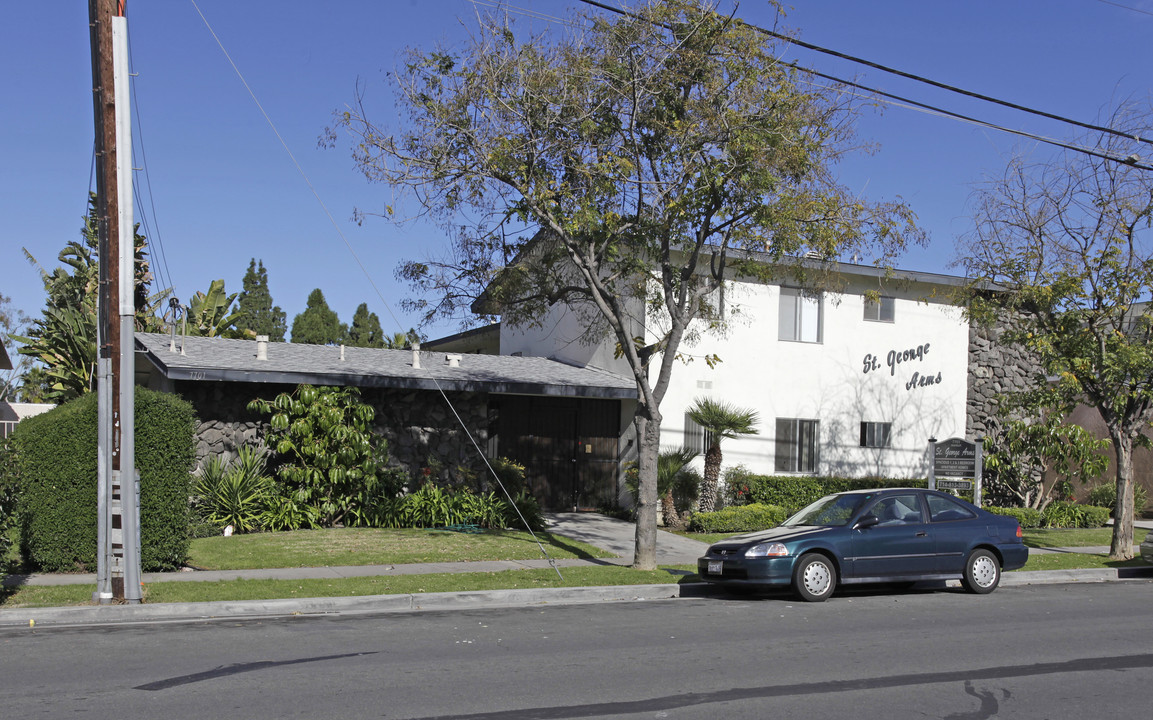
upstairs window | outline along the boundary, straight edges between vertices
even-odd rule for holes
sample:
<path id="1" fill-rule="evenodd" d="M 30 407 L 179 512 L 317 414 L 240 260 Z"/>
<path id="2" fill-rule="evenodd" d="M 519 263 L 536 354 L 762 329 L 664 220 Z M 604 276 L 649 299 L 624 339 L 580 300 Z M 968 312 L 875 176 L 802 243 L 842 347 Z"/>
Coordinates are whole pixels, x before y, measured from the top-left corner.
<path id="1" fill-rule="evenodd" d="M 807 296 L 799 289 L 781 287 L 780 292 L 779 321 L 779 340 L 786 341 L 818 343 L 822 341 L 822 302 L 819 296 Z"/>
<path id="2" fill-rule="evenodd" d="M 894 322 L 895 312 L 895 302 L 893 297 L 881 297 L 875 300 L 866 297 L 864 300 L 864 320 L 878 322 Z"/>
<path id="3" fill-rule="evenodd" d="M 703 454 L 707 452 L 713 440 L 712 433 L 694 421 L 688 413 L 684 414 L 684 436 L 683 447 Z"/>

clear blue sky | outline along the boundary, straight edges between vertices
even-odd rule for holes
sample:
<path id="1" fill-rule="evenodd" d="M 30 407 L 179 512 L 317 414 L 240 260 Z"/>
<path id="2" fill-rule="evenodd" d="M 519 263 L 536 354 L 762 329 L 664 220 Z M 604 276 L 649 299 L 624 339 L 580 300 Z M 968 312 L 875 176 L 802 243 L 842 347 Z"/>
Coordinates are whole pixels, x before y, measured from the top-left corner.
<path id="1" fill-rule="evenodd" d="M 342 0 L 330 3 L 273 0 L 129 0 L 128 9 L 137 110 L 137 156 L 144 203 L 137 213 L 151 239 L 157 267 L 182 301 L 217 277 L 237 292 L 250 257 L 264 260 L 274 300 L 292 317 L 302 311 L 309 292 L 318 286 L 345 323 L 360 302 L 368 302 L 389 333 L 415 323 L 396 308 L 407 289 L 397 285 L 393 272 L 399 260 L 440 253 L 446 246 L 439 231 L 426 223 L 400 227 L 372 217 L 359 226 L 351 220 L 354 209 L 377 210 L 390 201 L 388 188 L 368 184 L 351 163 L 346 142 L 336 149 L 319 149 L 317 139 L 361 81 L 383 124 L 393 120 L 385 73 L 397 66 L 404 48 L 459 43 L 479 6 L 464 0 Z M 796 0 L 784 23 L 799 30 L 801 39 L 961 87 L 1077 119 L 1092 121 L 1116 98 L 1148 96 L 1153 88 L 1153 0 L 1080 0 Z M 7 3 L 0 43 L 0 66 L 5 67 L 0 135 L 0 291 L 28 314 L 38 315 L 45 301 L 38 273 L 23 257 L 23 246 L 50 269 L 64 243 L 78 236 L 91 183 L 93 128 L 87 3 L 80 0 Z M 908 269 L 948 272 L 957 234 L 967 229 L 966 202 L 973 183 L 1002 169 L 1011 152 L 1039 150 L 1013 136 L 897 107 L 861 118 L 861 138 L 880 144 L 879 152 L 844 163 L 840 172 L 846 185 L 872 199 L 905 198 L 933 237 L 930 248 L 911 252 L 898 263 Z M 980 103 L 805 50 L 785 47 L 783 57 L 895 93 L 1038 134 L 1064 138 L 1075 131 L 1067 126 Z M 398 318 L 394 322 L 202 21 L 195 6 L 204 13 Z M 581 5 L 565 0 L 516 0 L 537 13 L 565 17 Z M 772 23 L 766 2 L 745 0 L 737 13 L 754 24 Z M 544 31 L 550 22 L 521 16 L 517 23 Z M 431 329 L 433 335 L 454 332 L 454 325 Z M 733 0 L 717 0 L 722 11 L 733 8 Z"/>

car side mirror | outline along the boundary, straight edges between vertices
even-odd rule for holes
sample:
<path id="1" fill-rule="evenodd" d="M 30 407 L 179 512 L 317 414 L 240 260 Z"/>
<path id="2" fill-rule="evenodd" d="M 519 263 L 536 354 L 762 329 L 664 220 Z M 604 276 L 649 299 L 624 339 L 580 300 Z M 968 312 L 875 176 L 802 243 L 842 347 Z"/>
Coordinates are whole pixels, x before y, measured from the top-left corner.
<path id="1" fill-rule="evenodd" d="M 880 520 L 876 515 L 869 514 L 864 516 L 858 521 L 854 527 L 854 529 L 865 529 L 879 524 Z"/>

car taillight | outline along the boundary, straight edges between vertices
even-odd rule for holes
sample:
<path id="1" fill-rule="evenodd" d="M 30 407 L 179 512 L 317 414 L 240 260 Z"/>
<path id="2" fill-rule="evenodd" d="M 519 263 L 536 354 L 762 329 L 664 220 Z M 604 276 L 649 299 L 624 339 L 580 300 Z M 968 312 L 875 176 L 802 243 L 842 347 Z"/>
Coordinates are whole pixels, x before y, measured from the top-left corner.
<path id="1" fill-rule="evenodd" d="M 1018 525 L 1016 531 L 1016 537 L 1018 538 L 1022 538 L 1023 536 L 1023 531 L 1020 525 Z"/>

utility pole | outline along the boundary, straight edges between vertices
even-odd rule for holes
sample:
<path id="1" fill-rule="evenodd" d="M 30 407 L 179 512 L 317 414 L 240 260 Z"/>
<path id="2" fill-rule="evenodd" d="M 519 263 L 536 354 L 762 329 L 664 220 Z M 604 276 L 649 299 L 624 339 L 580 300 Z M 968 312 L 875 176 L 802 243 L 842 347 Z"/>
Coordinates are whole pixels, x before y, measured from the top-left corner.
<path id="1" fill-rule="evenodd" d="M 98 350 L 97 367 L 99 420 L 98 437 L 98 525 L 97 588 L 93 599 L 102 604 L 117 601 L 140 603 L 139 507 L 134 454 L 134 266 L 135 250 L 131 182 L 131 138 L 125 0 L 89 0 L 92 55 L 100 279 L 98 310 Z"/>

